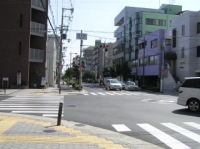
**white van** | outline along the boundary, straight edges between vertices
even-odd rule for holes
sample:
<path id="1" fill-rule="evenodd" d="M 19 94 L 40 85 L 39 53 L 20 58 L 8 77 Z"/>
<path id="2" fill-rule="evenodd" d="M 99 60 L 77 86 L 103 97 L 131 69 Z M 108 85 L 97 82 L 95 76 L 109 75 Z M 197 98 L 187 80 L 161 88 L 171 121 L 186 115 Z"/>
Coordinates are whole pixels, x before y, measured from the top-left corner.
<path id="1" fill-rule="evenodd" d="M 189 106 L 187 107 L 192 111 L 199 111 L 200 109 L 200 77 L 188 77 L 186 78 L 185 78 L 184 82 L 183 82 L 178 90 L 179 95 L 178 97 L 177 104 L 185 106 Z"/>

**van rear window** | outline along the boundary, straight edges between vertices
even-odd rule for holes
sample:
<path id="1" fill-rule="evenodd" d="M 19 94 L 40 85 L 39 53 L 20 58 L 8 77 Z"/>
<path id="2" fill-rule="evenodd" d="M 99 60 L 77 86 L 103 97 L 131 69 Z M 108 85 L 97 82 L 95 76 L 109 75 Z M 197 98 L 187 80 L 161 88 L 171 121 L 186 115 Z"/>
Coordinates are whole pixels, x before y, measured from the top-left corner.
<path id="1" fill-rule="evenodd" d="M 188 79 L 186 80 L 185 80 L 181 86 L 181 87 L 194 88 L 200 88 L 200 79 Z"/>

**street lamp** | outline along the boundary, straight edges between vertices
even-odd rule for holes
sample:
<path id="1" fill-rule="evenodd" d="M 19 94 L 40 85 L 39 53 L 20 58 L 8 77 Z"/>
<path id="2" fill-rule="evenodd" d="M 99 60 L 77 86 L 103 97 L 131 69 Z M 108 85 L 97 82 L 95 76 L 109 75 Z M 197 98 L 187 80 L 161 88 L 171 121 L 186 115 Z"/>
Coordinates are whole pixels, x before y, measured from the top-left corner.
<path id="1" fill-rule="evenodd" d="M 72 54 L 78 54 L 76 53 L 71 53 L 70 51 L 70 69 L 71 67 L 71 60 Z"/>

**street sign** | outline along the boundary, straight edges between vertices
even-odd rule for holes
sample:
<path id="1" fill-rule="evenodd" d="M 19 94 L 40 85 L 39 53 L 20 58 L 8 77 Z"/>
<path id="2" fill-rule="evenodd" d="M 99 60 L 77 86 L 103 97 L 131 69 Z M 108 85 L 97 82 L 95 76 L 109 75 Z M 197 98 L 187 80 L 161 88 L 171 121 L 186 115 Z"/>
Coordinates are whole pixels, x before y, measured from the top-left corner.
<path id="1" fill-rule="evenodd" d="M 88 40 L 87 39 L 87 34 L 83 33 L 76 33 L 76 39 Z"/>

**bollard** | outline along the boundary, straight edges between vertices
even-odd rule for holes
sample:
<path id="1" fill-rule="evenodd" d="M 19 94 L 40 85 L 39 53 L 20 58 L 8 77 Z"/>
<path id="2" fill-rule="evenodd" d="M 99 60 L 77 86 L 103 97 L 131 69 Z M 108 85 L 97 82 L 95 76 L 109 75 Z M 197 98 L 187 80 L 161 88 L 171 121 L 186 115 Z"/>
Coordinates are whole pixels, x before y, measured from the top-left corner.
<path id="1" fill-rule="evenodd" d="M 58 115 L 57 122 L 57 126 L 60 126 L 61 122 L 62 115 L 62 111 L 63 103 L 60 102 L 59 104 Z"/>

